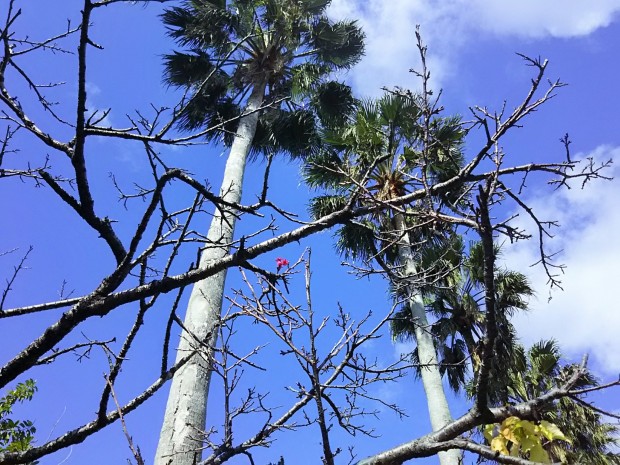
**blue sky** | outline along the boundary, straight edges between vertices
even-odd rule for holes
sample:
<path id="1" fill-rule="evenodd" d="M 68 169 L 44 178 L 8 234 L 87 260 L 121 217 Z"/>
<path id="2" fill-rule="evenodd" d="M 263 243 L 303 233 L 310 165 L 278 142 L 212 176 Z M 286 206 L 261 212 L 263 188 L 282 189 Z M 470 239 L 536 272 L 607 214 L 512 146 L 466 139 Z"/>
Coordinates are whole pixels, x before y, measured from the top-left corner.
<path id="1" fill-rule="evenodd" d="M 575 154 L 603 159 L 620 155 L 619 107 L 617 45 L 620 41 L 620 8 L 615 1 L 494 2 L 490 0 L 393 1 L 388 8 L 380 1 L 334 0 L 330 12 L 335 17 L 357 18 L 369 37 L 365 60 L 344 76 L 361 95 L 378 95 L 382 86 L 418 86 L 408 69 L 418 65 L 413 28 L 417 23 L 428 46 L 433 87 L 442 89 L 446 114 L 459 113 L 467 120 L 469 105 L 499 108 L 505 99 L 510 110 L 527 91 L 532 72 L 514 52 L 550 59 L 548 77 L 569 83 L 554 99 L 504 140 L 505 151 L 518 162 L 560 160 L 564 155 L 558 138 L 569 132 Z M 529 344 L 543 337 L 555 337 L 574 360 L 590 352 L 594 370 L 603 378 L 620 372 L 620 314 L 615 296 L 616 260 L 620 259 L 620 207 L 620 183 L 613 181 L 553 194 L 550 187 L 531 181 L 528 197 L 547 219 L 559 219 L 562 225 L 551 246 L 565 251 L 560 260 L 568 266 L 563 280 L 565 292 L 553 292 L 551 302 L 541 269 L 528 267 L 536 260 L 535 243 L 505 248 L 506 265 L 528 273 L 537 291 L 532 312 L 516 320 L 522 339 Z M 7 307 L 56 299 L 64 279 L 77 296 L 88 292 L 113 264 L 91 231 L 78 223 L 49 191 L 15 179 L 0 184 L 0 204 L 4 220 L 0 235 L 0 251 L 20 248 L 16 253 L 0 257 L 0 277 L 5 278 L 28 245 L 34 245 L 28 269 L 15 286 Z M 118 4 L 100 10 L 93 19 L 93 40 L 105 47 L 102 51 L 91 49 L 92 60 L 88 70 L 89 109 L 112 109 L 107 122 L 122 128 L 133 110 L 172 104 L 177 96 L 161 83 L 161 56 L 173 48 L 158 20 L 159 5 L 144 7 Z M 71 356 L 36 371 L 39 389 L 34 401 L 22 411 L 37 421 L 41 442 L 92 418 L 107 362 L 102 353 L 94 353 L 91 359 L 79 363 Z M 314 305 L 320 315 L 332 315 L 338 303 L 356 315 L 371 310 L 378 314 L 389 309 L 386 286 L 381 280 L 354 280 L 333 253 L 329 232 L 290 246 L 277 254 L 294 261 L 311 245 L 313 252 Z M 113 217 L 131 217 L 119 203 L 108 173 L 113 170 L 120 185 L 130 187 L 133 180 L 148 181 L 148 166 L 138 144 L 95 139 L 89 143 L 89 168 L 100 211 Z M 411 416 L 402 423 L 388 415 L 376 425 L 394 424 L 376 441 L 338 436 L 341 445 L 354 444 L 361 457 L 429 431 L 420 386 L 412 380 L 382 389 L 378 394 L 406 406 Z M 126 400 L 152 380 L 160 360 L 161 317 L 153 316 L 129 361 L 119 396 Z M 41 464 L 123 463 L 130 454 L 117 424 L 85 443 L 42 460 Z M 67 18 L 77 18 L 79 0 L 19 2 L 23 12 L 17 26 L 20 33 L 39 39 L 64 30 Z M 68 84 L 51 90 L 61 114 L 71 118 L 73 107 L 63 104 L 75 94 L 73 56 L 41 54 L 23 64 L 40 82 L 64 81 Z M 218 187 L 226 151 L 222 147 L 201 146 L 181 149 L 161 148 L 162 157 Z M 8 359 L 59 316 L 53 312 L 1 322 L 0 362 Z M 164 391 L 127 419 L 130 431 L 149 463 L 153 456 L 165 400 Z M 298 164 L 279 161 L 274 168 L 272 196 L 283 208 L 303 213 L 310 194 L 300 182 Z M 132 318 L 122 311 L 80 327 L 84 335 L 95 338 L 120 337 Z M 48 153 L 55 169 L 63 173 L 66 161 L 24 138 L 20 150 L 8 163 L 43 160 Z M 299 450 L 299 438 L 284 433 L 271 449 L 257 454 L 262 464 Z M 293 380 L 294 368 L 286 366 L 273 378 L 256 378 L 268 384 L 276 400 L 287 401 L 282 387 Z M 392 361 L 405 346 L 391 344 L 388 337 L 371 347 L 371 354 Z M 246 178 L 245 199 L 250 203 L 260 188 L 262 172 L 255 162 Z M 265 341 L 263 332 L 241 340 L 249 348 Z M 256 263 L 267 268 L 274 266 L 275 256 L 263 256 Z M 292 464 L 318 463 L 310 453 L 307 460 L 294 454 Z M 304 437 L 310 450 L 319 446 L 317 435 Z M 189 200 L 181 190 L 171 203 L 181 205 Z M 241 287 L 238 277 L 231 273 L 230 286 Z M 62 139 L 66 130 L 54 126 L 53 134 Z M 602 400 L 608 408 L 619 408 L 610 398 Z M 44 124 L 51 124 L 48 116 L 35 112 Z M 454 398 L 455 411 L 464 409 L 463 403 Z M 468 150 L 476 152 L 475 135 Z M 250 229 L 253 223 L 247 219 L 242 228 Z M 84 341 L 79 330 L 73 340 Z M 0 17 L 6 16 L 3 1 Z M 302 301 L 302 292 L 292 293 Z M 215 394 L 213 413 L 219 400 Z M 291 284 L 301 290 L 302 282 Z M 269 350 L 263 360 L 269 363 Z"/>

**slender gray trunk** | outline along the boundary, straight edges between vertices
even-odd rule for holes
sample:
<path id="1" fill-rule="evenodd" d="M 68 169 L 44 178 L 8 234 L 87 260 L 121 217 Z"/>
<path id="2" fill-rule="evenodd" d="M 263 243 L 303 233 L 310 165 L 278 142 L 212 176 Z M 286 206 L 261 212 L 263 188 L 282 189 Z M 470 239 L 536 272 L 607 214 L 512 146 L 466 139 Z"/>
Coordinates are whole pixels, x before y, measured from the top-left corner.
<path id="1" fill-rule="evenodd" d="M 414 323 L 416 341 L 419 361 L 421 365 L 421 377 L 426 396 L 430 420 L 433 431 L 438 431 L 453 420 L 450 412 L 445 393 L 439 368 L 435 345 L 430 331 L 422 296 L 418 288 L 409 282 L 406 286 L 407 303 L 410 309 Z M 417 271 L 406 225 L 402 214 L 396 214 L 394 220 L 398 236 L 398 253 L 404 277 L 416 276 Z M 461 461 L 461 452 L 457 449 L 439 453 L 440 465 L 459 465 Z"/>
<path id="2" fill-rule="evenodd" d="M 177 362 L 191 351 L 198 351 L 173 377 L 155 458 L 155 465 L 193 465 L 201 460 L 213 356 L 217 338 L 225 285 L 226 270 L 194 284 L 190 297 L 184 322 L 187 331 L 182 332 L 176 358 Z M 245 110 L 246 115 L 241 118 L 226 164 L 220 195 L 226 201 L 236 203 L 241 202 L 242 186 L 247 157 L 256 130 L 260 107 L 264 100 L 265 84 L 256 84 L 253 89 Z M 208 233 L 206 248 L 201 254 L 199 266 L 203 267 L 208 263 L 226 256 L 232 243 L 236 218 L 234 212 L 228 211 L 222 212 L 216 208 Z"/>

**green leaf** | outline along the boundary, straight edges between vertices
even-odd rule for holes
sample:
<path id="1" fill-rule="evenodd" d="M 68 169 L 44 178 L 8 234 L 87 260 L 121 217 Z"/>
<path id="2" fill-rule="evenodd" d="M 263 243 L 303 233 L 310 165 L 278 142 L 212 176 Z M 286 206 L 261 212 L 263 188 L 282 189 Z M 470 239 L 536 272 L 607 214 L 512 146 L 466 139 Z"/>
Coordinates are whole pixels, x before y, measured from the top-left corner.
<path id="1" fill-rule="evenodd" d="M 529 451 L 529 457 L 530 461 L 541 463 L 546 463 L 544 464 L 550 463 L 550 459 L 548 454 L 539 442 L 532 447 Z"/>
<path id="2" fill-rule="evenodd" d="M 0 452 L 5 451 L 23 451 L 28 449 L 34 439 L 35 428 L 31 420 L 17 420 L 6 417 L 12 413 L 12 408 L 16 403 L 31 400 L 37 389 L 34 380 L 30 379 L 23 383 L 19 383 L 16 388 L 8 392 L 6 396 L 0 398 Z"/>
<path id="3" fill-rule="evenodd" d="M 486 440 L 490 443 L 492 440 L 495 434 L 495 429 L 497 425 L 495 424 L 488 424 L 484 426 L 483 431 L 484 436 Z"/>
<path id="4" fill-rule="evenodd" d="M 349 85 L 333 81 L 321 84 L 317 87 L 312 101 L 317 109 L 318 116 L 323 124 L 331 127 L 343 125 L 351 115 L 354 109 L 356 102 Z"/>
<path id="5" fill-rule="evenodd" d="M 543 435 L 550 441 L 556 440 L 560 440 L 565 441 L 570 443 L 570 441 L 559 428 L 557 425 L 543 419 L 540 423 L 540 429 Z"/>

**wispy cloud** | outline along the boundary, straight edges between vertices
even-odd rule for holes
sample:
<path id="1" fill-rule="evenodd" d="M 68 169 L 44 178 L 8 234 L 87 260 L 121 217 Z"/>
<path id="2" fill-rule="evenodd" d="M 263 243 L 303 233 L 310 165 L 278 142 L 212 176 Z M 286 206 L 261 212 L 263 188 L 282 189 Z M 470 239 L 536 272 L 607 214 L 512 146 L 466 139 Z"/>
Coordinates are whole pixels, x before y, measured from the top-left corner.
<path id="1" fill-rule="evenodd" d="M 538 294 L 537 298 L 531 302 L 531 312 L 518 315 L 515 321 L 518 332 L 526 344 L 553 337 L 558 340 L 566 354 L 577 359 L 585 353 L 590 353 L 598 371 L 608 374 L 620 372 L 620 339 L 617 332 L 620 327 L 620 306 L 616 292 L 618 287 L 618 264 L 616 260 L 620 255 L 620 242 L 617 235 L 620 230 L 620 181 L 597 181 L 587 184 L 582 191 L 577 184 L 570 190 L 562 189 L 530 200 L 529 204 L 533 207 L 540 219 L 557 219 L 561 224 L 554 238 L 548 242 L 549 251 L 563 251 L 556 260 L 566 265 L 565 273 L 560 277 L 564 291 L 552 291 L 550 302 L 546 276 L 541 266 L 530 266 L 538 260 L 537 243 L 533 240 L 506 247 L 504 256 L 507 266 L 528 274 Z M 600 146 L 587 155 L 599 160 L 613 158 L 620 161 L 620 147 Z M 607 174 L 618 177 L 620 170 L 617 166 Z M 532 225 L 524 222 L 528 229 L 532 232 Z"/>
<path id="2" fill-rule="evenodd" d="M 441 6 L 436 10 L 429 8 L 424 2 L 416 0 L 394 0 L 388 3 L 378 0 L 371 0 L 359 3 L 355 0 L 333 0 L 328 14 L 336 19 L 357 19 L 367 36 L 365 57 L 350 75 L 354 86 L 363 94 L 371 96 L 381 94 L 381 86 L 400 86 L 412 88 L 416 86 L 416 79 L 408 70 L 418 66 L 419 57 L 415 44 L 415 24 L 423 24 L 425 41 L 432 41 L 432 34 L 428 33 L 433 27 L 441 22 Z M 442 80 L 442 74 L 445 67 L 442 62 L 437 62 L 437 55 L 433 54 L 429 56 L 435 82 Z"/>
<path id="3" fill-rule="evenodd" d="M 98 126 L 107 127 L 113 127 L 113 123 L 109 115 L 104 116 L 106 109 L 101 109 L 98 103 L 98 101 L 102 93 L 101 87 L 92 82 L 87 82 L 86 85 L 87 100 L 86 105 L 88 110 L 87 117 L 93 116 L 94 121 L 96 121 L 100 118 L 102 118 L 97 124 Z"/>
<path id="4" fill-rule="evenodd" d="M 368 37 L 366 56 L 350 75 L 357 90 L 366 95 L 377 95 L 381 93 L 381 86 L 401 86 L 413 88 L 417 86 L 416 78 L 407 71 L 420 66 L 416 48 L 414 32 L 416 23 L 421 25 L 424 40 L 429 46 L 428 60 L 432 75 L 432 86 L 441 87 L 448 76 L 455 72 L 453 63 L 458 61 L 459 51 L 486 36 L 530 38 L 560 37 L 565 38 L 585 36 L 617 19 L 620 13 L 620 5 L 617 0 L 593 0 L 586 2 L 579 0 L 525 0 L 509 2 L 492 0 L 395 0 L 388 3 L 381 0 L 333 0 L 329 13 L 335 19 L 358 19 Z"/>
<path id="5" fill-rule="evenodd" d="M 587 35 L 602 27 L 609 25 L 617 17 L 620 10 L 620 4 L 615 0 L 593 0 L 586 2 L 579 0 L 521 0 L 517 2 L 499 2 L 491 0 L 471 0 L 467 2 L 461 1 L 455 2 L 472 25 L 472 30 L 478 30 L 504 36 L 514 36 L 534 38 L 551 37 L 575 37 Z"/>

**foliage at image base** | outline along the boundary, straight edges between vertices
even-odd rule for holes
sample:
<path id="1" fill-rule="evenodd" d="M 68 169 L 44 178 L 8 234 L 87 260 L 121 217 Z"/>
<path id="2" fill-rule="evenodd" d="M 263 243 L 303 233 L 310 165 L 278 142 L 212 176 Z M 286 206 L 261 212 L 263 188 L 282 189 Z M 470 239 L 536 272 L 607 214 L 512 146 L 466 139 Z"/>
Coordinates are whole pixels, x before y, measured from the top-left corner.
<path id="1" fill-rule="evenodd" d="M 517 457 L 521 456 L 529 459 L 534 462 L 541 463 L 550 463 L 549 455 L 545 450 L 543 446 L 543 441 L 567 440 L 563 433 L 559 430 L 557 426 L 544 420 L 537 424 L 527 420 L 522 420 L 517 417 L 509 417 L 498 425 L 487 425 L 484 429 L 484 435 L 486 440 L 490 443 L 491 449 L 500 453 Z"/>
<path id="2" fill-rule="evenodd" d="M 6 284 L 0 295 L 0 324 L 16 322 L 24 328 L 0 365 L 0 389 L 37 375 L 38 395 L 27 381 L 4 395 L 1 420 L 5 426 L 0 464 L 27 464 L 41 459 L 60 464 L 62 454 L 90 452 L 107 432 L 122 436 L 123 444 L 105 444 L 109 454 L 123 452 L 137 463 L 220 465 L 227 463 L 297 463 L 286 445 L 304 446 L 304 459 L 312 463 L 398 464 L 435 455 L 443 465 L 469 460 L 528 465 L 541 461 L 593 464 L 617 464 L 615 415 L 591 404 L 594 390 L 612 396 L 620 381 L 598 384 L 584 363 L 564 365 L 553 342 L 521 349 L 511 317 L 525 309 L 534 287 L 522 275 L 502 268 L 498 244 L 538 238 L 539 264 L 556 287 L 558 266 L 545 241 L 555 226 L 554 219 L 540 218 L 525 192 L 546 184 L 559 188 L 605 179 L 609 161 L 575 160 L 566 136 L 556 158 L 519 161 L 504 149 L 504 139 L 551 99 L 564 84 L 547 80 L 547 61 L 522 57 L 533 74 L 513 111 L 471 107 L 470 121 L 447 115 L 430 86 L 425 46 L 418 31 L 411 30 L 421 59 L 419 92 L 391 88 L 379 99 L 363 99 L 342 82 L 330 81 L 333 72 L 348 70 L 361 57 L 363 35 L 354 21 L 332 22 L 325 17 L 328 0 L 144 2 L 150 8 L 159 8 L 168 34 L 182 50 L 165 53 L 163 67 L 168 88 L 153 95 L 153 104 L 127 113 L 99 94 L 102 111 L 91 110 L 92 82 L 111 81 L 110 64 L 119 62 L 108 47 L 104 18 L 142 10 L 123 0 L 86 0 L 47 38 L 21 28 L 22 10 L 33 6 L 22 0 L 10 0 L 0 35 L 0 185 L 17 204 L 29 196 L 46 201 L 55 216 L 43 231 L 62 253 L 70 251 L 61 224 L 79 232 L 84 257 L 38 264 L 46 276 L 88 271 L 90 281 L 73 293 L 46 289 L 28 274 L 30 251 L 17 259 L 14 244 L 0 244 Z M 348 285 L 334 286 L 333 304 L 316 303 L 327 290 L 318 286 L 310 250 L 293 255 L 294 247 L 326 242 L 325 231 L 333 231 L 347 271 L 370 284 L 387 283 L 384 302 L 371 309 L 346 304 Z M 304 181 L 314 190 L 309 219 L 304 198 L 278 198 L 276 170 L 285 168 L 279 154 L 301 163 Z M 27 399 L 44 420 L 48 407 L 70 403 L 80 415 L 35 439 L 33 424 L 17 415 L 16 404 Z M 411 411 L 384 395 L 391 388 L 420 393 L 428 408 Z M 61 377 L 89 387 L 84 398 L 49 395 Z M 169 387 L 170 395 L 158 449 L 144 447 L 146 436 L 153 445 L 162 412 L 153 407 Z M 414 353 L 394 358 L 390 337 L 414 342 Z M 443 383 L 446 377 L 462 408 L 459 416 L 449 410 Z M 254 191 L 241 195 L 249 157 L 266 162 L 250 165 Z M 511 221 L 515 211 L 533 220 L 533 231 L 522 230 Z M 118 160 L 127 150 L 144 169 L 128 170 Z M 215 172 L 213 157 L 228 155 L 223 173 Z M 44 80 L 39 77 L 41 57 L 63 65 L 46 67 Z M 17 221 L 7 223 L 19 236 L 29 232 Z M 224 285 L 227 271 L 235 274 L 235 285 Z M 208 182 L 224 175 L 219 189 Z M 391 432 L 406 438 L 395 445 Z M 124 47 L 127 55 L 142 48 Z"/>
<path id="3" fill-rule="evenodd" d="M 620 428 L 616 424 L 606 422 L 604 414 L 590 407 L 581 395 L 573 395 L 561 399 L 540 412 L 541 429 L 547 424 L 547 430 L 542 429 L 543 435 L 551 442 L 553 437 L 563 433 L 563 441 L 544 443 L 542 452 L 551 462 L 574 463 L 593 465 L 620 464 L 620 455 L 617 451 Z M 554 341 L 541 341 L 527 350 L 520 346 L 516 346 L 511 356 L 512 360 L 507 371 L 506 394 L 508 403 L 530 402 L 542 393 L 554 389 L 573 376 L 579 366 L 562 364 L 562 356 L 558 346 Z M 576 390 L 596 390 L 599 384 L 595 377 L 585 370 L 574 385 Z"/>

